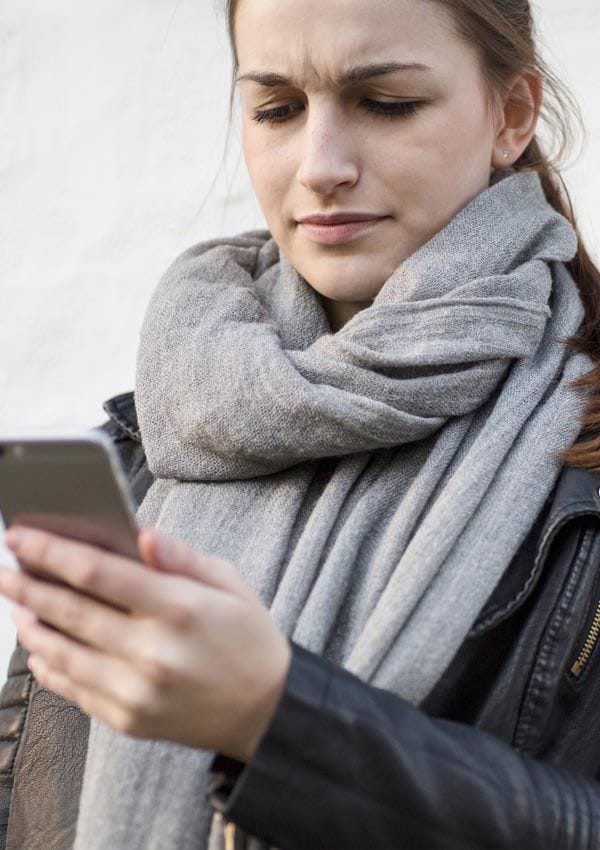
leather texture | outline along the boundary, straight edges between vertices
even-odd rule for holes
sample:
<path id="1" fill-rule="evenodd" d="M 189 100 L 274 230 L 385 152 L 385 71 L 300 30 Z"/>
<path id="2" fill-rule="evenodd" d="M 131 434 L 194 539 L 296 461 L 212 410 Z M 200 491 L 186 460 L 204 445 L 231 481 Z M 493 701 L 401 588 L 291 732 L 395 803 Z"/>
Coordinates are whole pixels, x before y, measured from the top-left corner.
<path id="1" fill-rule="evenodd" d="M 7 842 L 7 847 L 17 850 L 63 850 L 72 846 L 78 811 L 78 804 L 86 756 L 89 720 L 76 706 L 66 703 L 62 698 L 42 688 L 34 681 L 31 688 L 26 721 L 15 766 L 15 784 L 11 803 Z"/>
<path id="2" fill-rule="evenodd" d="M 211 801 L 227 820 L 283 850 L 440 850 L 591 850 L 598 847 L 600 794 L 593 782 L 550 763 L 521 756 L 505 742 L 469 724 L 433 718 L 387 692 L 368 687 L 343 670 L 295 646 L 285 693 L 268 733 L 248 768 L 236 774 L 233 763 L 216 762 Z"/>
<path id="3" fill-rule="evenodd" d="M 12 790 L 16 757 L 26 719 L 32 685 L 32 677 L 27 668 L 27 652 L 18 645 L 11 656 L 6 682 L 0 694 L 0 848 L 6 844 L 8 824 L 8 816 Z"/>
<path id="4" fill-rule="evenodd" d="M 577 680 L 569 671 L 585 639 L 600 599 L 600 474 L 565 468 L 551 497 L 443 678 L 419 711 L 386 691 L 371 688 L 341 669 L 295 646 L 290 674 L 275 718 L 249 767 L 218 758 L 214 765 L 212 801 L 225 817 L 284 850 L 418 848 L 589 850 L 600 847 L 600 738 L 597 721 L 600 698 L 600 650 L 594 649 L 585 673 Z M 27 670 L 25 652 L 17 646 L 0 700 L 0 824 L 9 825 L 6 842 L 0 833 L 0 850 L 71 849 L 87 742 L 88 720 L 79 710 L 39 687 Z M 125 393 L 105 403 L 108 421 L 101 426 L 113 439 L 138 505 L 153 479 L 145 461 L 132 393 Z"/>

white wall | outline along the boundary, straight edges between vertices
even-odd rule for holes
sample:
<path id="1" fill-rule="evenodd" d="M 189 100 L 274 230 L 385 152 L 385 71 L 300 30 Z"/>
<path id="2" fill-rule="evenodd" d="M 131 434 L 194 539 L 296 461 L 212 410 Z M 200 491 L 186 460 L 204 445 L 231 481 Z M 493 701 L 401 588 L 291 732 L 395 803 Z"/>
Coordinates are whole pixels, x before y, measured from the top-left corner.
<path id="1" fill-rule="evenodd" d="M 229 58 L 225 32 L 205 0 L 0 0 L 0 363 L 0 428 L 94 425 L 104 420 L 101 401 L 133 386 L 137 337 L 147 301 L 163 270 L 180 251 L 201 239 L 264 225 L 241 166 L 235 137 L 225 167 L 221 168 L 227 122 Z M 582 227 L 600 258 L 600 109 L 596 108 L 600 79 L 597 43 L 600 32 L 600 10 L 595 0 L 545 0 L 538 12 L 550 60 L 580 99 L 590 137 L 588 152 L 566 175 L 581 216 Z M 0 601 L 0 671 L 4 671 L 14 638 L 6 603 Z"/>

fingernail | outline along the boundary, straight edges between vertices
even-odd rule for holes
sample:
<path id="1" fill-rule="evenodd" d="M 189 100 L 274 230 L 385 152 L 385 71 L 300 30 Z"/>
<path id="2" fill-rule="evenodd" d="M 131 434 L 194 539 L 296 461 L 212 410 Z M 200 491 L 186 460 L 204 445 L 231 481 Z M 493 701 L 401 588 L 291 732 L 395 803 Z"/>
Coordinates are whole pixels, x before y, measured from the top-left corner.
<path id="1" fill-rule="evenodd" d="M 6 546 L 13 552 L 17 552 L 22 543 L 23 537 L 22 532 L 12 529 L 10 529 L 5 533 L 4 540 Z"/>

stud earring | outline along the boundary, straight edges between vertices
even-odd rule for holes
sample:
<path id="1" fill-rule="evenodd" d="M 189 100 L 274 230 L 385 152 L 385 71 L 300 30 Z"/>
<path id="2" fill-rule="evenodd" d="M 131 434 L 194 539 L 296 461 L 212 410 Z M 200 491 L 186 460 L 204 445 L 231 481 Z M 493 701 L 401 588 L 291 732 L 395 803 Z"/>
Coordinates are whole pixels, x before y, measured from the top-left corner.
<path id="1" fill-rule="evenodd" d="M 504 159 L 508 159 L 510 155 L 509 151 L 505 150 L 503 152 Z"/>

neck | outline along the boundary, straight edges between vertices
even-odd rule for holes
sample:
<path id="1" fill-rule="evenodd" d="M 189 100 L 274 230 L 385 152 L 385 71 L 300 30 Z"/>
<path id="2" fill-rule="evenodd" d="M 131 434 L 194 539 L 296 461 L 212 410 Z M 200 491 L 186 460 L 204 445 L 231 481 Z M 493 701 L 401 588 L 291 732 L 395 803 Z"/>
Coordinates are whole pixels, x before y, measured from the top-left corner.
<path id="1" fill-rule="evenodd" d="M 358 302 L 344 302 L 336 301 L 325 296 L 321 295 L 321 300 L 328 319 L 331 330 L 334 333 L 346 324 L 355 314 L 368 307 L 373 303 L 372 301 Z"/>

